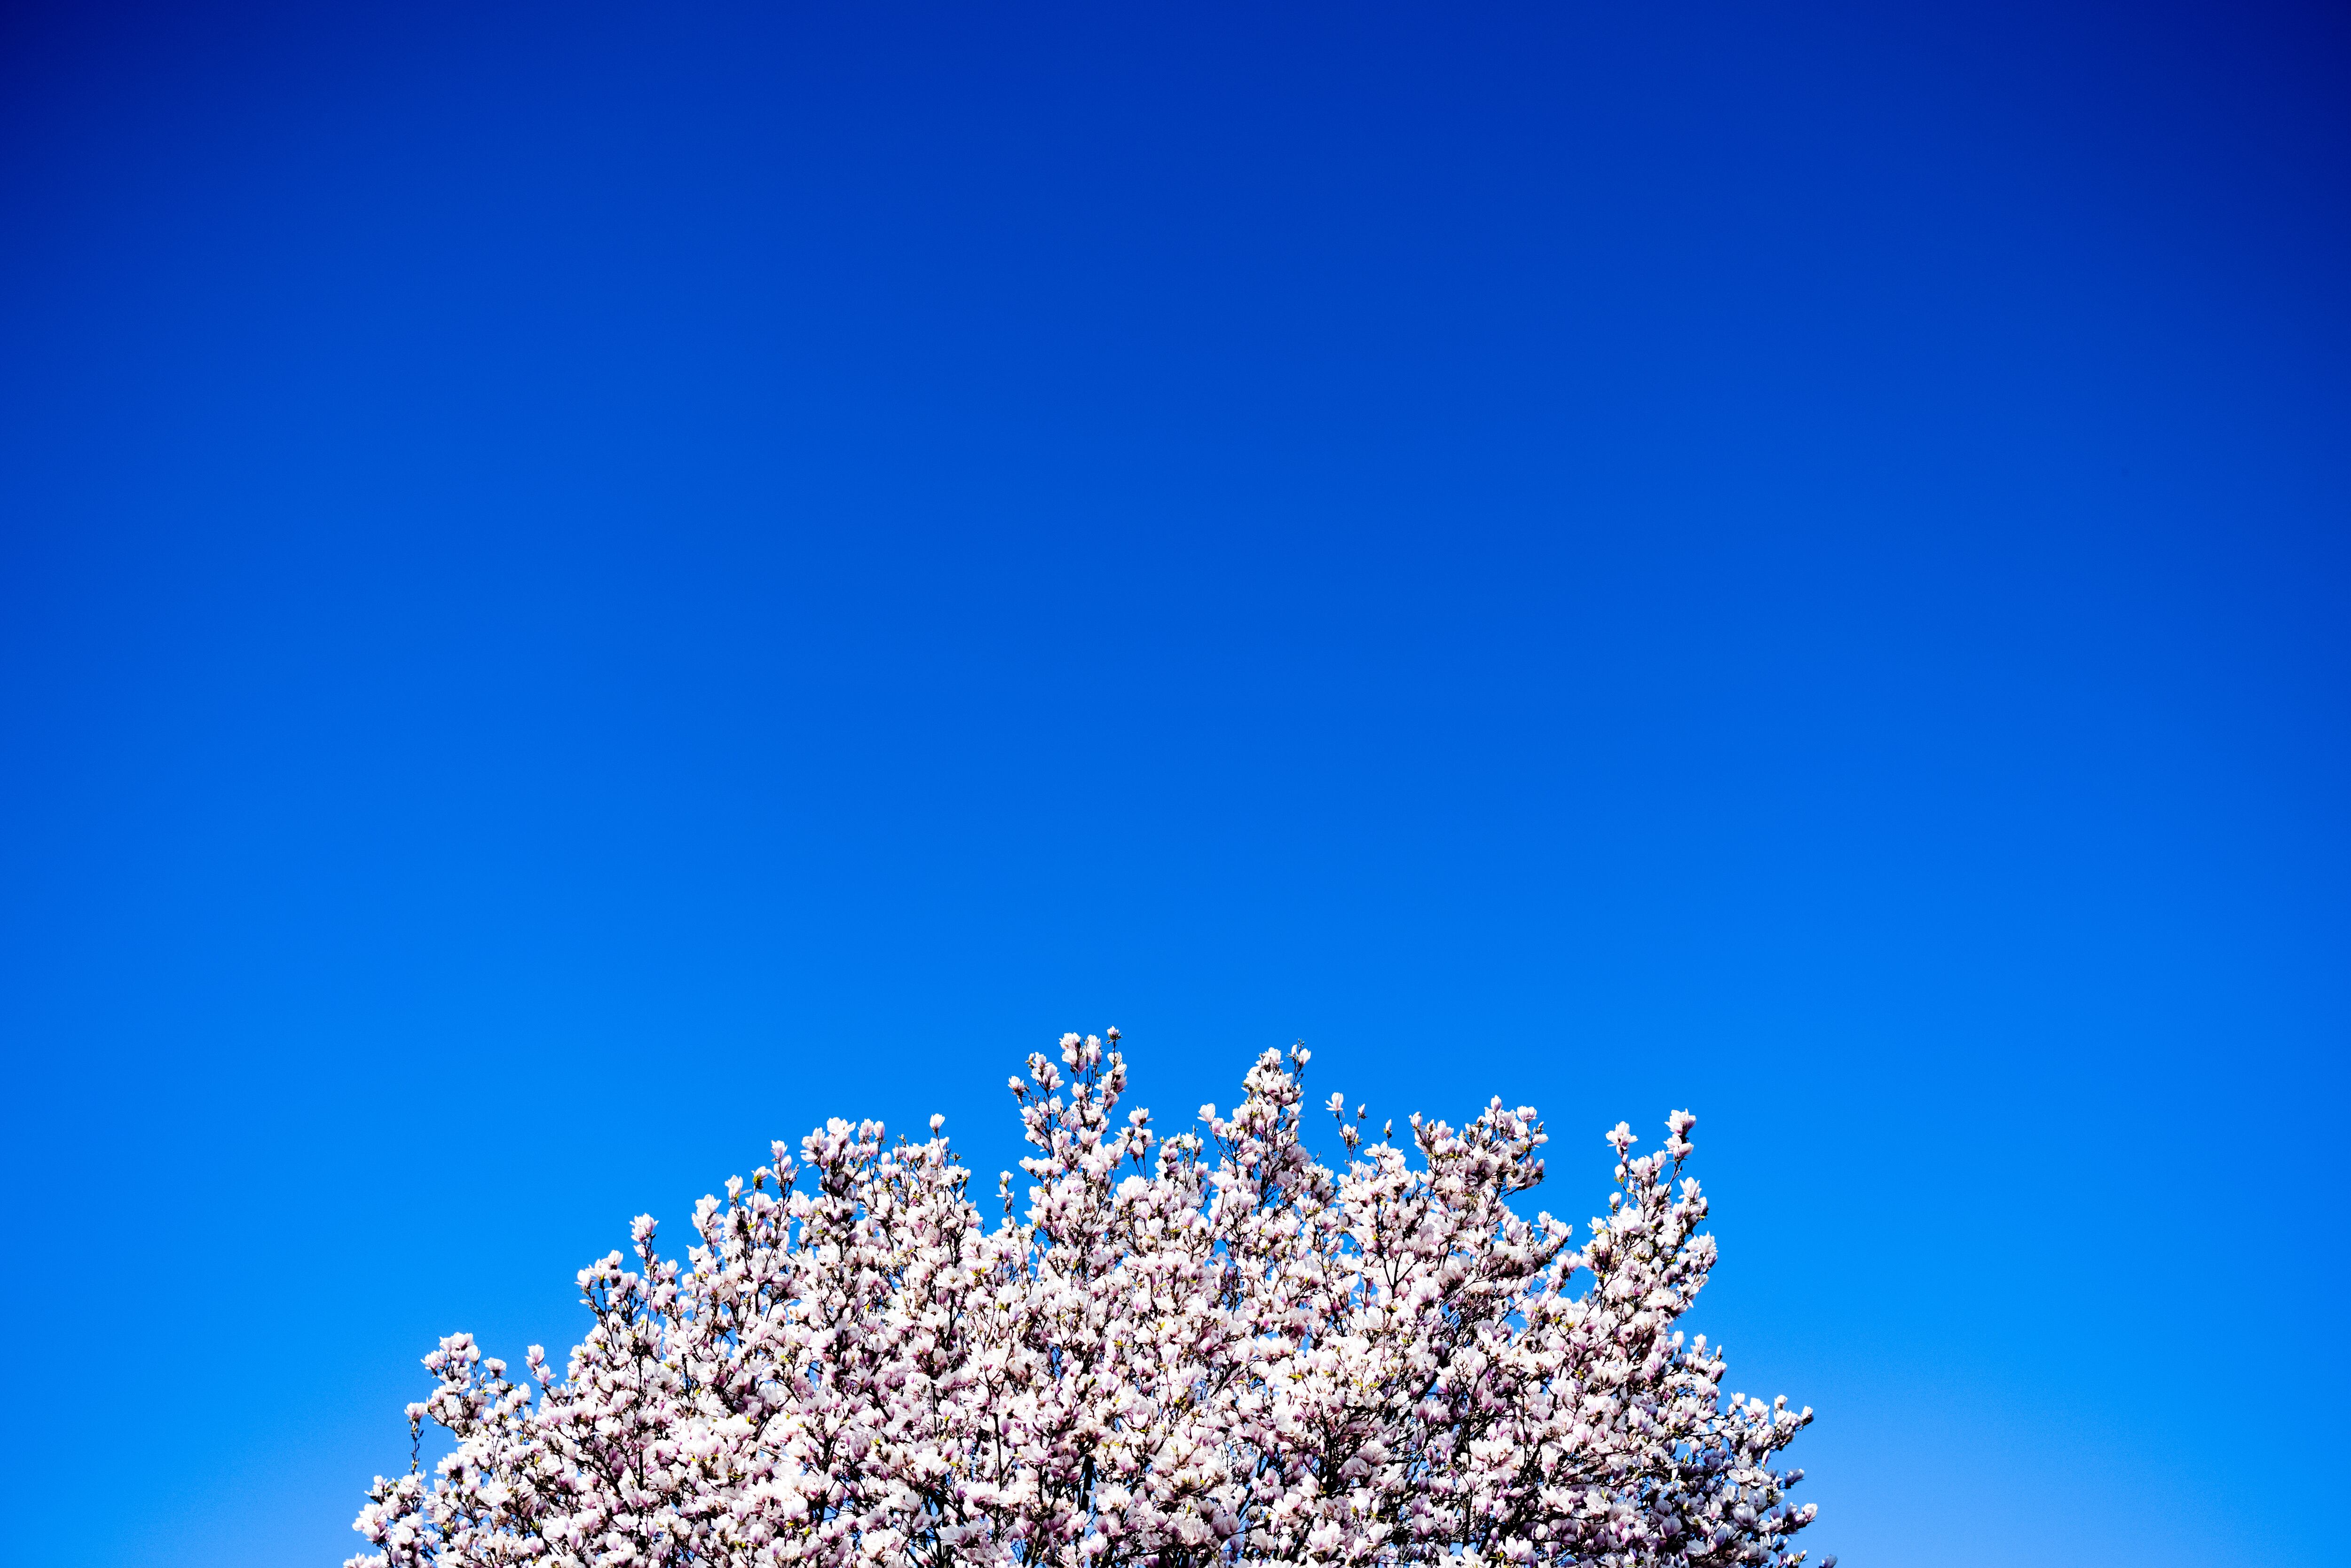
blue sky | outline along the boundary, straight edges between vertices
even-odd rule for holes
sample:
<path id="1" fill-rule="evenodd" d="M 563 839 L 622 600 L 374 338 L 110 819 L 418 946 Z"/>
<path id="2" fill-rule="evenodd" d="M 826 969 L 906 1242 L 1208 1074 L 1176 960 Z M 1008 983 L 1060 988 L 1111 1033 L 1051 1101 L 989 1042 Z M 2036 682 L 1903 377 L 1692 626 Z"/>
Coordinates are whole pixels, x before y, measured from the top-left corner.
<path id="1" fill-rule="evenodd" d="M 1142 1101 L 1179 1120 L 1269 1046 L 1309 1042 L 1316 1089 L 1456 1117 L 1497 1092 L 1549 1116 L 1554 1208 L 1600 1206 L 1607 1126 L 1691 1106 L 1725 1258 L 1694 1324 L 1729 1342 L 1740 1385 L 1822 1412 L 1798 1447 L 1822 1549 L 1857 1565 L 2341 1563 L 2345 1163 L 2351 452 L 2351 27 L 2323 5 L 914 6 L 14 6 L 0 30 L 0 1037 L 16 1258 L 0 1560 L 47 1568 L 337 1563 L 369 1476 L 402 1466 L 419 1354 L 461 1326 L 505 1352 L 577 1337 L 570 1271 L 828 1114 L 946 1115 L 984 1171 L 1013 1153 L 1005 1074 L 1065 1029 L 1124 1030 Z"/>

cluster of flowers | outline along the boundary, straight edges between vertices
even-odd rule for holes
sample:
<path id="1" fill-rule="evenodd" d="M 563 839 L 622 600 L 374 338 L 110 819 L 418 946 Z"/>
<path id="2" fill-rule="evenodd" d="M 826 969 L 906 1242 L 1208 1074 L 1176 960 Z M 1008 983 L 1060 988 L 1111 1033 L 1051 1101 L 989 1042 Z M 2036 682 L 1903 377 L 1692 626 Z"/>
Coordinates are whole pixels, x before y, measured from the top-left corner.
<path id="1" fill-rule="evenodd" d="M 944 1136 L 885 1145 L 882 1124 L 835 1121 L 695 1210 L 695 1244 L 682 1261 L 659 1256 L 651 1217 L 634 1221 L 632 1259 L 616 1251 L 579 1275 L 595 1324 L 559 1377 L 535 1345 L 521 1381 L 459 1333 L 425 1359 L 439 1386 L 408 1412 L 413 1437 L 429 1416 L 456 1439 L 436 1473 L 378 1479 L 356 1526 L 377 1549 L 345 1568 L 486 1568 L 492 1564 L 862 1568 L 1217 1568 L 1223 1564 L 1798 1564 L 1791 1539 L 1814 1514 L 1783 1498 L 1801 1473 L 1772 1465 L 1812 1412 L 1720 1394 L 1721 1351 L 1675 1329 L 1716 1256 L 1698 1183 L 1680 1176 L 1693 1118 L 1677 1112 L 1661 1152 L 1635 1156 L 1628 1127 L 1611 1132 L 1617 1189 L 1580 1248 L 1566 1222 L 1515 1215 L 1507 1201 L 1541 1179 L 1541 1123 L 1496 1100 L 1463 1128 L 1412 1117 L 1416 1165 L 1387 1131 L 1374 1144 L 1331 1097 L 1350 1160 L 1343 1172 L 1317 1163 L 1302 1143 L 1304 1049 L 1258 1061 L 1229 1118 L 1203 1106 L 1203 1130 L 1159 1139 L 1145 1111 L 1116 1112 L 1127 1074 L 1117 1051 L 1072 1034 L 1011 1082 L 1030 1145 L 1029 1206 L 987 1228 Z"/>

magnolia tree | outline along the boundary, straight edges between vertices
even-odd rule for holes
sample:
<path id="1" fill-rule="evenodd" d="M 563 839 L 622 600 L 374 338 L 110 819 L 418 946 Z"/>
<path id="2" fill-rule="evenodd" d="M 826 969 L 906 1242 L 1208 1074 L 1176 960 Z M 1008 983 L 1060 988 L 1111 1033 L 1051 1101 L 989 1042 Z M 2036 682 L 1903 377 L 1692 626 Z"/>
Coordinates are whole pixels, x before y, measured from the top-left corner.
<path id="1" fill-rule="evenodd" d="M 990 1229 L 944 1135 L 885 1144 L 882 1123 L 834 1120 L 695 1209 L 696 1245 L 664 1258 L 650 1215 L 633 1222 L 632 1242 L 578 1275 L 594 1323 L 559 1372 L 532 1345 L 520 1378 L 460 1333 L 424 1359 L 438 1387 L 407 1410 L 414 1440 L 429 1417 L 455 1437 L 434 1473 L 378 1479 L 355 1526 L 376 1548 L 345 1568 L 810 1564 L 813 1568 L 1217 1568 L 1225 1564 L 1792 1564 L 1814 1508 L 1784 1500 L 1800 1474 L 1773 1463 L 1812 1412 L 1723 1393 L 1721 1349 L 1676 1329 L 1716 1258 L 1698 1182 L 1681 1175 L 1694 1118 L 1675 1112 L 1659 1151 L 1638 1155 L 1628 1126 L 1610 1132 L 1616 1188 L 1580 1246 L 1568 1222 L 1510 1207 L 1543 1176 L 1541 1122 L 1497 1100 L 1461 1128 L 1413 1116 L 1407 1144 L 1372 1142 L 1332 1094 L 1345 1168 L 1319 1164 L 1302 1142 L 1304 1049 L 1261 1057 L 1229 1117 L 1204 1105 L 1199 1130 L 1161 1139 L 1143 1110 L 1118 1113 L 1126 1068 L 1101 1040 L 1071 1035 L 1011 1083 L 1029 1145 L 1028 1207 L 1016 1217 L 1010 1172 L 998 1184 L 1004 1218 Z"/>

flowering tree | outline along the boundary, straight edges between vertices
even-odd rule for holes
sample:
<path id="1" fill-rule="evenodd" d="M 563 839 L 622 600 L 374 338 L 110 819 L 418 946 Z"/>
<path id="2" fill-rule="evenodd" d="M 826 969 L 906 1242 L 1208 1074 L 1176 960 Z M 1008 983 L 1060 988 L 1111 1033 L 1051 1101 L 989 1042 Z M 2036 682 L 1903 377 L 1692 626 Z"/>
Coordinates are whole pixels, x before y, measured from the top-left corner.
<path id="1" fill-rule="evenodd" d="M 434 1474 L 378 1479 L 355 1527 L 377 1548 L 345 1568 L 485 1568 L 496 1564 L 858 1568 L 1220 1568 L 1224 1565 L 1799 1564 L 1791 1539 L 1814 1514 L 1783 1500 L 1801 1473 L 1773 1464 L 1812 1412 L 1720 1394 L 1721 1351 L 1675 1329 L 1716 1256 L 1698 1182 L 1680 1176 L 1694 1118 L 1677 1111 L 1660 1152 L 1636 1156 L 1625 1124 L 1611 1133 L 1616 1187 L 1580 1248 L 1568 1223 L 1508 1206 L 1542 1177 L 1541 1122 L 1496 1100 L 1463 1128 L 1412 1117 L 1413 1164 L 1388 1127 L 1373 1145 L 1332 1095 L 1349 1164 L 1328 1169 L 1301 1143 L 1305 1049 L 1260 1058 L 1229 1118 L 1202 1107 L 1203 1131 L 1157 1138 L 1144 1110 L 1115 1115 L 1127 1074 L 1117 1051 L 1072 1034 L 1011 1083 L 1028 1139 L 1029 1207 L 1016 1218 L 1010 1172 L 998 1184 L 1005 1218 L 987 1229 L 935 1115 L 927 1142 L 885 1144 L 882 1124 L 833 1121 L 697 1207 L 685 1259 L 663 1258 L 650 1215 L 633 1222 L 633 1244 L 579 1273 L 594 1323 L 559 1376 L 535 1345 L 519 1381 L 460 1333 L 424 1359 L 439 1385 L 408 1411 L 413 1438 L 430 1416 L 456 1440 Z"/>

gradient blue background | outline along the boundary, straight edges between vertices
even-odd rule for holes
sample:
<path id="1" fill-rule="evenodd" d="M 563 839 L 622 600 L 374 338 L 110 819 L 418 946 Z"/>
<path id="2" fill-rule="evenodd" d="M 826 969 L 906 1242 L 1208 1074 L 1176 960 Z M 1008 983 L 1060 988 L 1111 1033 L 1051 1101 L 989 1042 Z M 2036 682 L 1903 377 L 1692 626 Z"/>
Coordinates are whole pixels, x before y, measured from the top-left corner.
<path id="1" fill-rule="evenodd" d="M 369 1476 L 402 1466 L 419 1354 L 462 1325 L 507 1353 L 577 1337 L 569 1271 L 828 1114 L 947 1115 L 988 1173 L 1013 1154 L 1004 1074 L 1065 1028 L 1126 1030 L 1142 1100 L 1180 1121 L 1267 1046 L 1308 1040 L 1320 1089 L 1457 1116 L 1497 1092 L 1551 1117 L 1556 1207 L 1598 1207 L 1607 1125 L 1692 1106 L 1726 1258 L 1696 1323 L 1729 1340 L 1741 1387 L 1810 1402 L 1814 1545 L 1860 1565 L 2346 1563 L 2341 1453 L 2351 616 L 2351 26 L 2338 5 L 767 5 L 11 7 L 0 27 L 0 994 L 13 1273 L 0 1557 L 23 1565 L 335 1563 Z"/>

